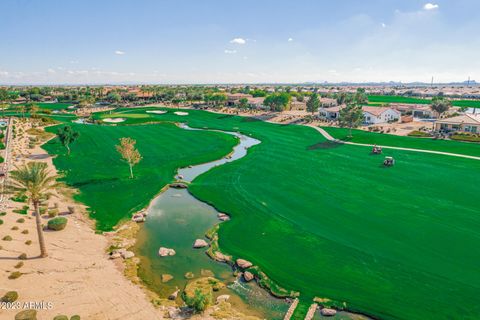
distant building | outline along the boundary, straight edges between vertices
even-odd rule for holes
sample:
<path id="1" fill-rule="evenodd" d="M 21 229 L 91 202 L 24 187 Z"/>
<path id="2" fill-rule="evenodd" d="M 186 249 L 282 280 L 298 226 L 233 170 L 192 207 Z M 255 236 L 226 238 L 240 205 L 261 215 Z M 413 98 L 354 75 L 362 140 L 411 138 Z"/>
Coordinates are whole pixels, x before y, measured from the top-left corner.
<path id="1" fill-rule="evenodd" d="M 339 116 L 340 110 L 346 106 L 342 105 L 341 106 L 337 106 L 325 108 L 320 108 L 319 111 L 319 116 L 321 119 L 328 120 L 338 120 Z"/>
<path id="2" fill-rule="evenodd" d="M 253 109 L 263 109 L 265 108 L 264 103 L 265 98 L 263 97 L 249 97 L 247 98 L 249 106 L 249 107 Z"/>
<path id="3" fill-rule="evenodd" d="M 248 94 L 239 93 L 236 93 L 232 94 L 227 94 L 227 105 L 230 106 L 234 106 L 240 103 L 240 99 L 244 98 L 248 99 L 249 98 L 253 98 L 252 96 Z"/>
<path id="4" fill-rule="evenodd" d="M 439 115 L 437 113 L 431 109 L 429 105 L 413 104 L 407 104 L 393 103 L 389 105 L 395 109 L 396 109 L 401 112 L 402 116 L 407 114 L 411 115 L 416 118 L 435 118 Z"/>
<path id="5" fill-rule="evenodd" d="M 467 114 L 449 118 L 443 119 L 435 121 L 435 130 L 445 132 L 455 132 L 455 131 L 476 133 L 480 133 L 480 114 Z"/>

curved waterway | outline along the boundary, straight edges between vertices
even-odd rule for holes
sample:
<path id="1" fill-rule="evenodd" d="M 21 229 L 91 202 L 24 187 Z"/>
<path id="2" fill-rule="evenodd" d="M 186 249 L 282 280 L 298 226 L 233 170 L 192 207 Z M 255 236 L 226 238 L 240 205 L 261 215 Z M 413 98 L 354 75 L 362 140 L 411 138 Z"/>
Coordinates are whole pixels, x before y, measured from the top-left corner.
<path id="1" fill-rule="evenodd" d="M 230 295 L 229 302 L 238 310 L 246 314 L 268 319 L 282 319 L 289 306 L 284 300 L 274 298 L 264 290 L 254 283 L 245 283 L 234 277 L 230 266 L 211 260 L 205 253 L 205 249 L 193 249 L 192 245 L 196 239 L 204 239 L 205 232 L 220 222 L 217 217 L 218 212 L 211 206 L 194 198 L 186 189 L 176 189 L 170 188 L 153 200 L 148 210 L 148 218 L 139 232 L 136 245 L 134 250 L 141 261 L 139 269 L 139 274 L 149 287 L 162 297 L 166 298 L 178 288 L 182 289 L 189 280 L 184 276 L 188 273 L 193 273 L 194 277 L 213 276 L 227 283 L 228 287 L 215 294 L 217 295 L 226 294 Z M 196 177 L 212 168 L 241 158 L 247 154 L 248 148 L 260 143 L 260 141 L 239 133 L 220 131 L 235 136 L 239 139 L 239 143 L 234 148 L 232 153 L 226 157 L 215 161 L 185 168 L 179 169 L 178 174 L 185 181 L 192 181 Z M 169 257 L 159 257 L 158 250 L 161 246 L 174 249 L 177 255 Z M 205 130 L 190 128 L 185 125 L 179 125 L 185 130 Z M 167 282 L 163 282 L 166 274 L 174 277 Z"/>

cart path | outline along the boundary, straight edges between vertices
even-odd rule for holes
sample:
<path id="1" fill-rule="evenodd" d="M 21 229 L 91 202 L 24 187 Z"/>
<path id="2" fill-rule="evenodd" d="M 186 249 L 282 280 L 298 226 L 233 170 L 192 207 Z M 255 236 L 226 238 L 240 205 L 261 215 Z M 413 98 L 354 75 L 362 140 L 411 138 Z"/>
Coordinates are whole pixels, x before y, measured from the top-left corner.
<path id="1" fill-rule="evenodd" d="M 389 146 L 377 145 L 379 147 L 386 149 L 390 149 L 408 151 L 427 153 L 451 156 L 464 158 L 476 160 L 480 160 L 480 157 L 453 153 L 437 151 L 422 149 L 409 148 Z M 308 125 L 313 128 L 323 135 L 327 140 L 336 142 L 337 143 L 369 147 L 373 147 L 373 144 L 365 144 L 345 141 L 337 139 L 333 137 L 327 132 L 322 128 L 311 125 Z"/>

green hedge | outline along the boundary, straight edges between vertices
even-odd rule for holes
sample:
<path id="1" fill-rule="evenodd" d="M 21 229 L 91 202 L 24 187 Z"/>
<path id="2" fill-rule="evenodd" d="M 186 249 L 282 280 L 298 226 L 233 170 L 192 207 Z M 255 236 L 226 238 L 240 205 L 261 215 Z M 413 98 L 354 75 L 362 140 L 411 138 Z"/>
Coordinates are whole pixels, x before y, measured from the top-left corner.
<path id="1" fill-rule="evenodd" d="M 66 218 L 62 217 L 57 217 L 48 221 L 48 229 L 58 231 L 62 230 L 65 228 L 68 221 Z"/>

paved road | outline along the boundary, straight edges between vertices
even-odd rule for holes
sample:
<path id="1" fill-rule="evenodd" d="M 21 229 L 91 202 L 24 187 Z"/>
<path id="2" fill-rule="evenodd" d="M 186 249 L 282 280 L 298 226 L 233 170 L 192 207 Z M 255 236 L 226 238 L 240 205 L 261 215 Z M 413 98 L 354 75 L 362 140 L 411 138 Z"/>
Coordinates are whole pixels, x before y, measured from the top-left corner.
<path id="1" fill-rule="evenodd" d="M 389 146 L 377 145 L 377 146 L 385 149 L 389 149 L 409 151 L 426 153 L 444 155 L 464 158 L 478 160 L 480 160 L 480 157 L 460 154 L 451 153 L 431 150 L 419 149 L 399 147 Z M 363 146 L 370 147 L 375 146 L 371 144 L 366 144 L 350 142 L 339 140 L 334 138 L 327 132 L 323 128 L 317 127 L 312 125 L 311 127 L 315 129 L 323 135 L 327 140 L 332 141 L 339 143 L 351 145 Z"/>

